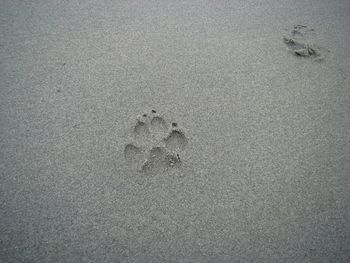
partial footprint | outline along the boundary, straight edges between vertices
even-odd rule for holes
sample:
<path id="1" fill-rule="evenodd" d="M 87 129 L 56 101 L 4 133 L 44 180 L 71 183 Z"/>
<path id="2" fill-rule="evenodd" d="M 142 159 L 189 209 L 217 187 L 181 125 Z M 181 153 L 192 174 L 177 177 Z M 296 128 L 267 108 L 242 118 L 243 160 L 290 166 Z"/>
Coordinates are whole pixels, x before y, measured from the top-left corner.
<path id="1" fill-rule="evenodd" d="M 305 25 L 295 25 L 292 30 L 291 33 L 293 36 L 300 35 L 298 36 L 303 36 L 310 33 L 310 32 L 314 32 L 314 29 L 307 29 L 309 28 Z"/>
<path id="2" fill-rule="evenodd" d="M 138 120 L 133 130 L 134 136 L 137 143 L 142 144 L 148 143 L 151 139 L 151 133 L 150 135 L 149 125 L 144 121 L 142 121 Z"/>
<path id="3" fill-rule="evenodd" d="M 150 155 L 147 161 L 143 164 L 142 168 L 142 172 L 144 172 L 150 174 L 155 174 L 163 172 L 169 169 L 173 168 L 181 163 L 181 161 L 179 155 L 171 152 L 168 152 L 166 148 L 162 147 L 155 147 L 150 150 Z"/>
<path id="4" fill-rule="evenodd" d="M 162 117 L 158 116 L 154 116 L 151 120 L 150 125 L 151 123 L 151 129 L 153 133 L 153 134 L 156 138 L 158 140 L 163 137 L 164 137 L 167 131 L 168 131 L 168 127 L 167 123 Z"/>
<path id="5" fill-rule="evenodd" d="M 320 56 L 320 53 L 318 49 L 310 44 L 300 42 L 294 39 L 285 37 L 283 39 L 285 44 L 289 47 L 289 48 L 296 56 L 305 57 L 316 57 Z"/>
<path id="6" fill-rule="evenodd" d="M 129 143 L 129 144 L 126 145 L 124 151 L 124 156 L 126 160 L 129 164 L 136 165 L 136 166 L 141 165 L 144 163 L 144 153 L 141 148 Z"/>
<path id="7" fill-rule="evenodd" d="M 179 130 L 175 129 L 170 132 L 170 133 L 164 140 L 167 148 L 175 152 L 184 150 L 187 144 L 187 139 L 183 132 L 182 132 Z"/>
<path id="8" fill-rule="evenodd" d="M 165 157 L 166 157 L 166 148 L 157 146 L 150 149 L 148 158 L 144 163 L 141 169 L 143 171 L 141 172 L 152 173 L 157 173 L 165 171 L 167 169 L 167 165 Z"/>
<path id="9" fill-rule="evenodd" d="M 149 158 L 151 159 L 155 159 L 160 160 L 158 159 L 163 159 L 166 154 L 166 150 L 165 148 L 160 146 L 155 146 L 157 147 L 152 147 L 149 152 Z"/>
<path id="10" fill-rule="evenodd" d="M 301 49 L 306 47 L 307 46 L 303 43 L 301 43 L 294 39 L 293 38 L 283 37 L 283 40 L 286 45 L 290 48 L 294 50 L 297 49 Z"/>

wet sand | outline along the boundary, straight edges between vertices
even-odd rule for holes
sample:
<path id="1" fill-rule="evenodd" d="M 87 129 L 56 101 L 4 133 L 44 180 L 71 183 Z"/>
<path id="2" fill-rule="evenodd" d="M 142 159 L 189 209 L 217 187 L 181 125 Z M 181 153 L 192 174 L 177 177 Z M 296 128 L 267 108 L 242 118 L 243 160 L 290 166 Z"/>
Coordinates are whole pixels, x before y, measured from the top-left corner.
<path id="1" fill-rule="evenodd" d="M 350 257 L 350 125 L 349 120 L 350 106 L 350 2 L 345 0 L 333 1 L 204 1 L 135 1 L 2 1 L 0 11 L 0 106 L 1 177 L 0 190 L 0 262 L 348 262 Z M 155 113 L 160 119 L 153 120 Z"/>

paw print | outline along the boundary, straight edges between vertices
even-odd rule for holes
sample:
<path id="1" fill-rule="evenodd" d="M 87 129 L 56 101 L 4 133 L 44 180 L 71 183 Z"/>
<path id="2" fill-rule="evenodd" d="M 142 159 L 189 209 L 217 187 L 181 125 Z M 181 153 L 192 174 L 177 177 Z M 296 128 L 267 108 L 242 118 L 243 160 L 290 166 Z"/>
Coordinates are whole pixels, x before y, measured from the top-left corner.
<path id="1" fill-rule="evenodd" d="M 138 116 L 135 124 L 131 130 L 131 141 L 124 147 L 124 156 L 129 165 L 135 168 L 142 173 L 155 174 L 163 172 L 181 165 L 180 153 L 184 150 L 188 142 L 183 130 L 179 129 L 178 124 L 174 121 L 170 126 L 166 119 L 153 110 L 148 114 L 143 114 L 142 116 Z"/>
<path id="2" fill-rule="evenodd" d="M 315 33 L 314 29 L 310 29 L 304 25 L 295 25 L 292 31 L 290 31 L 290 35 L 283 37 L 283 41 L 287 46 L 291 53 L 298 57 L 309 58 L 313 59 L 315 61 L 322 61 L 324 58 L 322 53 L 325 49 L 320 47 L 309 38 Z"/>

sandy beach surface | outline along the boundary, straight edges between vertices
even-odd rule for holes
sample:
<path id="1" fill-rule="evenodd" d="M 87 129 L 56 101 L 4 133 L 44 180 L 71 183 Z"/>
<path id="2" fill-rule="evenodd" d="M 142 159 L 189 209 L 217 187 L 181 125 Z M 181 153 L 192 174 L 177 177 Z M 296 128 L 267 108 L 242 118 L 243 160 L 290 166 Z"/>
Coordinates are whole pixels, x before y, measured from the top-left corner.
<path id="1" fill-rule="evenodd" d="M 349 0 L 267 1 L 238 0 L 148 1 L 139 0 L 123 1 L 102 0 L 90 1 L 4 1 L 0 5 L 0 262 L 313 262 L 350 262 L 350 4 Z"/>

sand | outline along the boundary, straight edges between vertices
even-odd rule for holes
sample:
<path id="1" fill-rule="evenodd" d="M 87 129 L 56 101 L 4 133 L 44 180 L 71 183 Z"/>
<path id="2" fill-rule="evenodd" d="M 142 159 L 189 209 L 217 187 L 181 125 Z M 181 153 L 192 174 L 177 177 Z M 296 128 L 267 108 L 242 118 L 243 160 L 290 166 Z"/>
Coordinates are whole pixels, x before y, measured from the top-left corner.
<path id="1" fill-rule="evenodd" d="M 0 262 L 349 262 L 350 254 L 350 117 L 350 48 L 350 2 L 346 0 L 288 1 L 269 0 L 265 1 L 106 1 L 1 1 L 0 16 L 0 103 L 1 154 L 0 209 Z M 143 126 L 137 126 L 137 118 L 143 118 L 142 114 L 148 114 Z M 293 31 L 304 27 L 313 30 L 299 34 Z M 297 39 L 297 44 L 286 43 L 282 38 Z M 152 109 L 162 119 L 153 122 Z M 181 132 L 171 135 L 173 129 Z"/>

